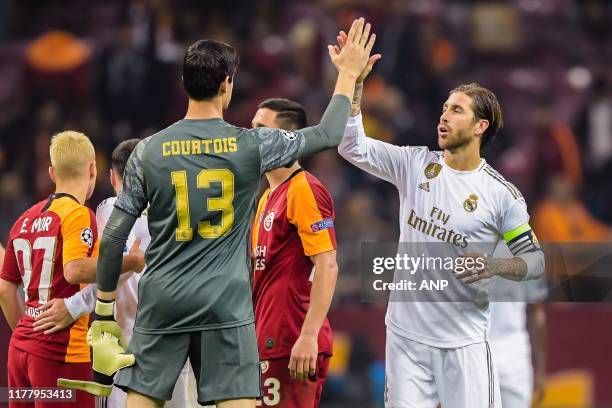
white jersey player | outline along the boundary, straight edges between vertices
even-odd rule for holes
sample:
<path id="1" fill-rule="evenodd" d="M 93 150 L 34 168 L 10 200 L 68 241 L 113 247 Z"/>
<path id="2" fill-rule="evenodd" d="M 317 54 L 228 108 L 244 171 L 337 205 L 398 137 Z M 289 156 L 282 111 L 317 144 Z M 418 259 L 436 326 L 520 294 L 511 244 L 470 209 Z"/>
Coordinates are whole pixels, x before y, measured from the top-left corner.
<path id="1" fill-rule="evenodd" d="M 497 278 L 492 278 L 495 279 L 497 297 L 499 301 L 490 303 L 491 312 L 490 325 L 490 342 L 496 365 L 500 387 L 502 404 L 504 408 L 530 408 L 533 402 L 538 402 L 543 396 L 546 354 L 544 337 L 545 329 L 545 315 L 543 305 L 539 302 L 546 296 L 546 287 L 543 279 L 526 282 L 514 282 Z M 518 300 L 520 292 L 524 292 L 524 301 L 511 301 Z"/>
<path id="2" fill-rule="evenodd" d="M 505 180 L 480 157 L 480 146 L 494 135 L 501 125 L 501 110 L 494 94 L 475 83 L 454 89 L 444 104 L 438 128 L 438 143 L 443 151 L 433 152 L 424 147 L 396 146 L 366 137 L 359 112 L 362 86 L 356 88 L 351 114 L 339 152 L 346 160 L 360 168 L 395 185 L 400 195 L 400 242 L 444 243 L 449 256 L 467 255 L 476 243 L 479 254 L 473 254 L 474 258 L 487 256 L 482 268 L 467 270 L 456 277 L 468 285 L 496 275 L 515 280 L 532 279 L 543 273 L 544 259 L 529 225 L 525 201 L 516 188 Z M 436 407 L 439 401 L 443 407 L 463 408 L 500 407 L 499 385 L 495 378 L 495 370 L 487 336 L 489 315 L 488 303 L 417 301 L 389 302 L 386 318 L 387 331 L 385 403 L 387 407 Z M 498 242 L 504 239 L 516 256 L 511 259 L 490 258 Z M 361 76 L 363 80 L 371 68 L 372 61 Z M 341 32 L 338 45 L 344 45 Z"/>

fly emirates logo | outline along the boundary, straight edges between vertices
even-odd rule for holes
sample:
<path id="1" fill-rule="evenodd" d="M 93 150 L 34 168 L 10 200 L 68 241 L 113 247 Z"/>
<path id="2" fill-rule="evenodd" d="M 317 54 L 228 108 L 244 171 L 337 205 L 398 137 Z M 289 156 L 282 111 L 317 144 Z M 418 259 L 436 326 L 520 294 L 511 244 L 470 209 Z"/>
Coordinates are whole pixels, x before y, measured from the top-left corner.
<path id="1" fill-rule="evenodd" d="M 447 228 L 447 224 L 451 216 L 440 209 L 440 208 L 433 206 L 429 214 L 429 221 L 418 216 L 414 209 L 411 210 L 408 220 L 408 225 L 424 234 L 428 235 L 441 241 L 453 244 L 461 248 L 466 248 L 468 245 L 468 236 L 457 233 L 452 229 Z"/>

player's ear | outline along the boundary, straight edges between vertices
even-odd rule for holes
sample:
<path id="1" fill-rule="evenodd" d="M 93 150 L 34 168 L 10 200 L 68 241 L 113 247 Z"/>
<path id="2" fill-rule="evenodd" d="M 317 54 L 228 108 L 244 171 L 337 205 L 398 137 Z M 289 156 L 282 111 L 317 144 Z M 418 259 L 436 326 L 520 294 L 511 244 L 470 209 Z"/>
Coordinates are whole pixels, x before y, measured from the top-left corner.
<path id="1" fill-rule="evenodd" d="M 56 182 L 56 177 L 54 168 L 51 165 L 48 170 L 50 178 L 55 185 Z"/>
<path id="2" fill-rule="evenodd" d="M 485 119 L 480 119 L 476 121 L 475 131 L 476 135 L 481 136 L 482 136 L 489 126 L 489 121 Z"/>
<path id="3" fill-rule="evenodd" d="M 219 94 L 222 95 L 228 92 L 231 82 L 231 78 L 228 76 L 226 76 L 223 82 L 220 84 L 219 89 Z"/>

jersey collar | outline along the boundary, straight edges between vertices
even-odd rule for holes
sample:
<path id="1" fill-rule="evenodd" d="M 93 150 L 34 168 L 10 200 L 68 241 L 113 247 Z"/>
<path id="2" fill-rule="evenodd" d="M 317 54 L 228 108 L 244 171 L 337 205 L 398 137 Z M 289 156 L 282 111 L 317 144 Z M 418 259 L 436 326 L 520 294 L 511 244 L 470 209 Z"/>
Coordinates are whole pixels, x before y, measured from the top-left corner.
<path id="1" fill-rule="evenodd" d="M 64 197 L 66 197 L 70 198 L 76 202 L 80 204 L 77 198 L 76 198 L 72 195 L 68 193 L 62 193 L 64 192 L 60 193 L 54 193 L 49 196 L 47 202 L 40 212 L 42 212 L 46 211 L 51 205 L 54 200 Z"/>

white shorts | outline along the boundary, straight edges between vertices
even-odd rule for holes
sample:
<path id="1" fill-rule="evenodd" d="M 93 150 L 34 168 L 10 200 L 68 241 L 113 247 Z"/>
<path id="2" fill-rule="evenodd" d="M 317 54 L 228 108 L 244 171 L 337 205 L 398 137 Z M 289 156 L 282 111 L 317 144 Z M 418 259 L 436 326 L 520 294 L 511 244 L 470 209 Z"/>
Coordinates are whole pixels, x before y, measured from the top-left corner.
<path id="1" fill-rule="evenodd" d="M 502 406 L 495 368 L 488 343 L 478 343 L 458 348 L 438 348 L 422 344 L 400 336 L 387 329 L 386 352 L 385 408 L 435 408 L 440 402 L 442 407 L 463 408 L 498 408 Z"/>
<path id="2" fill-rule="evenodd" d="M 493 352 L 495 356 L 495 364 L 497 369 L 501 393 L 502 402 L 503 408 L 527 408 L 531 407 L 531 403 L 533 387 L 533 373 L 530 350 L 526 347 L 517 347 L 517 344 L 507 343 L 492 341 L 491 343 Z"/>
<path id="3" fill-rule="evenodd" d="M 193 375 L 189 361 L 187 361 L 178 378 L 172 395 L 172 399 L 166 402 L 164 406 L 166 408 L 181 408 L 200 407 L 197 403 L 197 393 L 189 388 L 189 376 L 193 377 Z M 97 398 L 96 404 L 97 408 L 122 408 L 126 406 L 127 397 L 127 393 L 117 387 L 113 387 L 110 397 L 104 398 Z"/>

